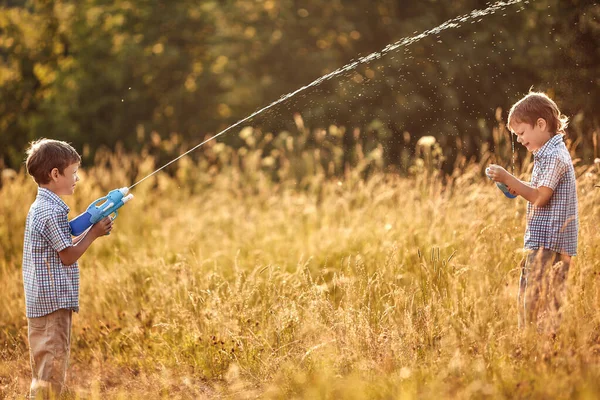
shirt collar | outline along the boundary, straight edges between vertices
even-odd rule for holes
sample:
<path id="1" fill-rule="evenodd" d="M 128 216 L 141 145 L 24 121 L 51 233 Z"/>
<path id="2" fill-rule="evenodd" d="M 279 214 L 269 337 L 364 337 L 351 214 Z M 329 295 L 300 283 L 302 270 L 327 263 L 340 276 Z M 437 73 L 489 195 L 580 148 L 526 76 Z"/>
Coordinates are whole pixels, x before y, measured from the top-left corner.
<path id="1" fill-rule="evenodd" d="M 57 194 L 46 188 L 38 187 L 38 192 L 37 197 L 42 198 L 48 201 L 53 204 L 58 206 L 62 209 L 67 213 L 71 210 L 66 204 Z"/>
<path id="2" fill-rule="evenodd" d="M 545 155 L 552 149 L 554 148 L 563 141 L 564 134 L 557 134 L 552 137 L 538 150 L 534 152 L 533 153 L 535 158 L 543 157 Z"/>

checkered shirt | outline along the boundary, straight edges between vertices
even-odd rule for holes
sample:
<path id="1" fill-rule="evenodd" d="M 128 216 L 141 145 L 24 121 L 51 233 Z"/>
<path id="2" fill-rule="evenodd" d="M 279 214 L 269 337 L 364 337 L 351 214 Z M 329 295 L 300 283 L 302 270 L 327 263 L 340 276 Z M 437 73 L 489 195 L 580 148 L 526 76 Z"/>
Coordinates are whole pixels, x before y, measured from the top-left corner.
<path id="1" fill-rule="evenodd" d="M 61 261 L 58 253 L 68 247 L 73 245 L 67 218 L 69 207 L 53 192 L 44 188 L 38 188 L 37 196 L 29 211 L 26 222 L 23 253 L 23 277 L 26 305 L 26 314 L 28 318 L 40 317 L 61 309 L 79 310 L 79 269 L 77 263 L 66 267 Z"/>
<path id="2" fill-rule="evenodd" d="M 531 180 L 531 186 L 536 188 L 543 186 L 552 189 L 553 193 L 548 203 L 543 207 L 537 207 L 528 202 L 527 206 L 527 221 L 524 244 L 524 248 L 533 250 L 541 248 L 572 256 L 576 255 L 579 223 L 575 173 L 570 155 L 564 143 L 562 134 L 558 134 L 553 137 L 534 153 L 534 165 Z"/>

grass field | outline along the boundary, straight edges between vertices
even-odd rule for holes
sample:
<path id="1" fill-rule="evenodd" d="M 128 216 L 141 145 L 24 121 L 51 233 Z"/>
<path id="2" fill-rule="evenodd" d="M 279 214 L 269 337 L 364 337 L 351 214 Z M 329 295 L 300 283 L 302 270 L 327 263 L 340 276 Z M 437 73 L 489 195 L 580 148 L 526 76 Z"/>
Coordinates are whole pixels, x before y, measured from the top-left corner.
<path id="1" fill-rule="evenodd" d="M 293 143 L 286 142 L 290 154 L 273 153 L 268 157 L 253 143 L 240 153 L 219 144 L 211 145 L 199 164 L 183 158 L 169 174 L 161 173 L 134 188 L 135 199 L 121 211 L 111 236 L 99 239 L 81 259 L 81 312 L 75 316 L 68 384 L 73 398 L 105 399 L 264 398 L 268 399 L 559 398 L 600 398 L 600 187 L 599 165 L 577 166 L 580 219 L 579 253 L 569 274 L 569 301 L 558 337 L 553 341 L 534 332 L 517 331 L 516 291 L 524 228 L 525 200 L 507 200 L 481 172 L 486 162 L 467 164 L 444 185 L 436 178 L 434 162 L 425 155 L 415 162 L 408 177 L 383 172 L 378 166 L 377 149 L 358 154 L 357 166 L 340 173 L 339 155 L 332 149 L 329 163 L 316 162 L 324 155 L 306 150 L 291 158 Z M 21 173 L 5 177 L 0 193 L 0 398 L 20 398 L 26 393 L 30 380 L 21 265 L 24 220 L 37 188 L 32 180 Z M 107 190 L 131 184 L 131 176 L 143 177 L 156 167 L 152 156 L 100 153 L 94 166 L 85 166 L 75 196 L 67 199 L 74 216 Z"/>

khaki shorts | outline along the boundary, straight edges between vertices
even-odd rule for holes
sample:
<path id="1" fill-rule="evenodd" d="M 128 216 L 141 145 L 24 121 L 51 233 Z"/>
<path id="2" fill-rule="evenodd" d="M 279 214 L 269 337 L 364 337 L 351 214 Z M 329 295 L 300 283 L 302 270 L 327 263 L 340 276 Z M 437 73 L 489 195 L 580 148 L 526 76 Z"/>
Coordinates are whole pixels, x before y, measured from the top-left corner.
<path id="1" fill-rule="evenodd" d="M 566 287 L 571 261 L 571 257 L 545 249 L 529 251 L 522 264 L 518 295 L 518 319 L 519 327 L 523 328 L 530 325 L 536 326 L 539 331 L 549 333 L 556 333 L 562 316 L 562 308 L 566 301 Z"/>
<path id="2" fill-rule="evenodd" d="M 30 399 L 58 397 L 62 391 L 65 381 L 69 358 L 72 318 L 72 310 L 60 309 L 47 315 L 36 318 L 28 318 L 28 335 L 30 350 L 30 359 L 32 371 L 32 381 L 30 389 Z"/>

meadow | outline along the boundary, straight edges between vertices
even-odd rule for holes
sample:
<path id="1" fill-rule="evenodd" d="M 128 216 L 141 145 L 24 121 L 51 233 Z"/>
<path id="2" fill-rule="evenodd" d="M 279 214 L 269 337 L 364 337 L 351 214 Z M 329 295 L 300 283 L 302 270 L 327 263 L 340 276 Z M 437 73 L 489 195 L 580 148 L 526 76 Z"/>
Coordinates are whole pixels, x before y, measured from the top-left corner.
<path id="1" fill-rule="evenodd" d="M 103 399 L 263 398 L 268 399 L 575 398 L 592 399 L 600 397 L 600 212 L 600 164 L 577 165 L 580 223 L 579 252 L 569 274 L 568 301 L 559 334 L 553 339 L 517 328 L 516 295 L 524 228 L 525 200 L 507 200 L 482 172 L 493 157 L 489 150 L 476 161 L 458 158 L 455 173 L 442 180 L 439 168 L 440 154 L 435 144 L 422 145 L 402 175 L 383 167 L 380 146 L 354 148 L 351 166 L 345 164 L 339 145 L 341 127 L 310 131 L 299 123 L 299 134 L 268 135 L 246 127 L 238 135 L 245 145 L 238 149 L 212 141 L 193 159 L 187 157 L 132 189 L 136 198 L 121 210 L 112 234 L 97 241 L 81 260 L 81 312 L 75 316 L 68 381 L 70 398 Z M 36 192 L 35 183 L 22 172 L 4 173 L 0 195 L 0 398 L 22 398 L 31 383 L 21 271 L 22 243 L 26 214 Z M 99 152 L 93 165 L 83 165 L 75 196 L 67 199 L 74 216 L 110 189 L 129 185 L 158 168 L 155 151 L 184 148 L 177 137 L 162 139 L 153 136 L 152 147 L 134 156 L 118 150 Z M 511 152 L 502 129 L 493 132 L 500 150 Z M 524 180 L 531 171 L 530 157 L 515 166 Z"/>

